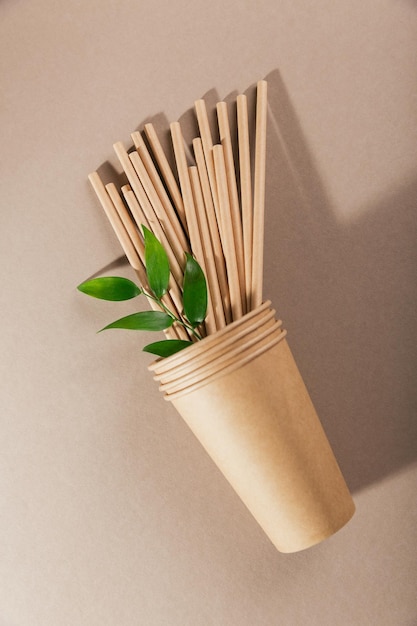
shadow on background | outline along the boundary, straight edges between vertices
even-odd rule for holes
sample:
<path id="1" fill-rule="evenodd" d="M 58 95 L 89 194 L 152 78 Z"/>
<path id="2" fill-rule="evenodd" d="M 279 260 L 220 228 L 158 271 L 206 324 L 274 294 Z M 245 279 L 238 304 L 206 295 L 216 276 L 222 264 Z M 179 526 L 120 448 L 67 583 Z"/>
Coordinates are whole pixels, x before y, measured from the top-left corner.
<path id="1" fill-rule="evenodd" d="M 376 204 L 367 207 L 350 222 L 342 223 L 333 211 L 279 72 L 275 71 L 268 76 L 270 124 L 268 139 L 265 246 L 265 296 L 272 300 L 289 332 L 288 339 L 313 400 L 349 485 L 355 491 L 394 472 L 417 458 L 417 366 L 417 277 L 416 214 L 417 180 Z"/>
<path id="2" fill-rule="evenodd" d="M 415 379 L 417 359 L 417 326 L 415 322 L 417 303 L 416 212 L 417 180 L 376 205 L 367 207 L 354 221 L 342 223 L 333 210 L 279 72 L 275 70 L 267 76 L 269 105 L 266 204 L 264 297 L 271 299 L 288 332 L 289 343 L 350 488 L 355 491 L 396 471 L 417 458 L 417 387 Z M 168 120 L 162 112 L 138 125 L 141 132 L 146 122 L 152 121 L 173 169 L 174 160 Z M 194 111 L 190 109 L 179 119 L 187 146 L 199 134 Z M 218 141 L 215 107 L 220 98 L 214 89 L 204 95 L 214 142 Z M 256 94 L 256 84 L 247 90 L 251 140 L 253 144 Z M 124 182 L 123 177 L 107 162 L 98 169 L 105 181 Z M 228 102 L 233 137 L 236 92 L 224 98 Z M 192 160 L 192 150 L 188 150 L 188 159 Z"/>

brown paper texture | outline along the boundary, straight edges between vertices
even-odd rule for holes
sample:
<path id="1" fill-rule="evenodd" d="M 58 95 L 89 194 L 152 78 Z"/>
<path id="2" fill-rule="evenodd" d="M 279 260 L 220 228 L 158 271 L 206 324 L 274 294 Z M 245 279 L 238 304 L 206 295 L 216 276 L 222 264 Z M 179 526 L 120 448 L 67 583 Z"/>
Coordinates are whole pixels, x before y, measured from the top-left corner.
<path id="1" fill-rule="evenodd" d="M 355 507 L 286 340 L 284 339 L 260 356 L 232 372 L 173 400 L 173 404 L 276 547 L 282 552 L 298 551 L 318 543 L 341 528 L 353 515 Z"/>

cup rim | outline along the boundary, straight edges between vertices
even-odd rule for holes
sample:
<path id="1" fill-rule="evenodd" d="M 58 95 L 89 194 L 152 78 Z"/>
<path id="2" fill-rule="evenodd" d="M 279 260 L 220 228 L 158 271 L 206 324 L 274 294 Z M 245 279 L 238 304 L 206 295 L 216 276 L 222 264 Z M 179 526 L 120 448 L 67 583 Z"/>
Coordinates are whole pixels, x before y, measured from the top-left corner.
<path id="1" fill-rule="evenodd" d="M 157 374 L 164 373 L 178 365 L 185 360 L 189 360 L 193 358 L 202 351 L 206 350 L 211 347 L 214 343 L 218 343 L 226 335 L 235 332 L 240 325 L 257 316 L 272 305 L 271 300 L 267 300 L 258 307 L 212 334 L 208 335 L 201 340 L 181 351 L 171 356 L 154 360 L 148 367 L 149 370 Z"/>
<path id="2" fill-rule="evenodd" d="M 267 351 L 271 349 L 285 338 L 287 333 L 286 329 L 280 329 L 276 336 L 268 341 L 258 345 L 256 349 L 242 354 L 240 359 L 236 360 L 231 364 L 223 369 L 217 370 L 214 374 L 178 391 L 171 393 L 165 393 L 163 397 L 167 401 L 174 401 L 179 398 L 195 391 L 213 382 L 222 377 L 224 377 L 257 358 Z"/>
<path id="3" fill-rule="evenodd" d="M 205 366 L 197 368 L 191 368 L 192 363 L 186 372 L 180 377 L 160 385 L 159 390 L 162 392 L 173 393 L 178 390 L 184 388 L 216 373 L 239 359 L 242 353 L 254 349 L 267 338 L 281 328 L 283 322 L 273 320 L 272 324 L 265 327 L 255 327 L 250 335 L 245 337 L 243 341 L 240 342 L 231 349 L 224 352 L 219 356 L 209 361 Z"/>
<path id="4" fill-rule="evenodd" d="M 156 374 L 153 378 L 162 384 L 175 380 L 187 374 L 192 366 L 194 372 L 198 368 L 204 367 L 210 362 L 218 358 L 223 354 L 230 349 L 231 344 L 234 346 L 239 344 L 259 328 L 263 328 L 266 324 L 270 325 L 269 322 L 274 322 L 275 310 L 273 309 L 263 311 L 261 317 L 257 317 L 238 327 L 236 332 L 225 336 L 221 342 L 217 342 L 195 356 L 194 358 L 181 362 L 178 366 L 160 374 Z"/>

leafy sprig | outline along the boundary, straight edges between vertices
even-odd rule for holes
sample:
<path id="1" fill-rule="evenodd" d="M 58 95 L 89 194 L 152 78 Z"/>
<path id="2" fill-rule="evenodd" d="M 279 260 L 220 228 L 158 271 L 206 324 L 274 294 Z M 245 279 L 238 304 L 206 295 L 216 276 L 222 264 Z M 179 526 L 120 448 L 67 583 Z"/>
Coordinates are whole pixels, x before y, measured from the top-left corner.
<path id="1" fill-rule="evenodd" d="M 200 266 L 191 254 L 185 253 L 185 261 L 183 291 L 183 314 L 179 315 L 167 308 L 163 300 L 164 295 L 168 292 L 170 279 L 170 269 L 168 257 L 163 246 L 150 230 L 142 225 L 144 236 L 146 273 L 149 286 L 147 290 L 138 286 L 129 279 L 115 276 L 100 277 L 85 281 L 77 287 L 79 291 L 92 297 L 110 301 L 123 301 L 132 299 L 140 295 L 144 295 L 158 304 L 160 310 L 137 312 L 121 318 L 109 324 L 99 331 L 118 328 L 134 330 L 157 331 L 168 329 L 175 323 L 183 327 L 198 340 L 203 339 L 197 328 L 205 319 L 207 311 L 207 286 L 204 274 Z M 192 341 L 173 339 L 167 339 L 146 345 L 142 350 L 164 357 L 169 356 L 191 345 Z"/>

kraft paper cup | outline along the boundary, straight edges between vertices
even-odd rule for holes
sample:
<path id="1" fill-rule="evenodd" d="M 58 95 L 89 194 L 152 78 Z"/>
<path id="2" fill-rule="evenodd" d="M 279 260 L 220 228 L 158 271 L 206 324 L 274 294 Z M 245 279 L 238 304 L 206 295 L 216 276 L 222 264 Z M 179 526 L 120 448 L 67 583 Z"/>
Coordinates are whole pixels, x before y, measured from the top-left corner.
<path id="1" fill-rule="evenodd" d="M 170 367 L 176 391 L 165 393 L 165 399 L 171 401 L 278 550 L 282 552 L 295 552 L 309 547 L 327 538 L 347 523 L 355 511 L 355 506 L 286 340 L 286 332 L 279 327 L 274 331 L 261 330 L 258 335 L 251 333 L 251 344 L 231 355 L 226 365 L 222 354 L 217 368 L 214 359 L 204 373 L 193 381 L 190 376 L 193 369 L 193 346 L 183 351 L 185 357 L 188 351 L 189 369 L 183 370 L 186 378 L 181 386 L 181 376 L 175 377 L 175 365 Z M 222 332 L 223 340 L 227 338 L 227 327 Z M 234 328 L 246 322 L 243 317 Z M 210 336 L 198 343 L 204 344 Z"/>

